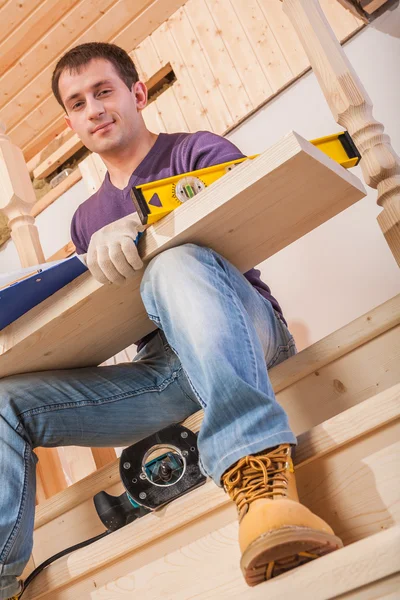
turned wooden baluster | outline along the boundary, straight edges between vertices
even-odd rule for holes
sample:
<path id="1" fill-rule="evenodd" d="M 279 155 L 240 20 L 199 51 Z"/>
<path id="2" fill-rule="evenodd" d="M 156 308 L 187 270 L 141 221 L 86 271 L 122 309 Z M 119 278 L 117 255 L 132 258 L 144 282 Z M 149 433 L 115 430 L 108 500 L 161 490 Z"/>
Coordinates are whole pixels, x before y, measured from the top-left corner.
<path id="1" fill-rule="evenodd" d="M 32 206 L 36 202 L 36 198 L 22 151 L 12 143 L 10 139 L 5 133 L 5 126 L 0 122 L 0 208 L 8 219 L 11 232 L 11 237 L 16 247 L 22 267 L 26 267 L 45 262 L 44 256 L 34 218 L 30 214 Z"/>
<path id="2" fill-rule="evenodd" d="M 372 116 L 372 102 L 334 34 L 317 0 L 283 0 L 283 8 L 300 38 L 335 120 L 349 132 L 362 156 L 361 166 L 365 182 L 378 191 L 377 203 L 383 208 L 377 219 L 386 240 L 397 262 L 400 267 L 400 159 L 392 148 L 389 136 L 384 133 L 384 126 Z"/>

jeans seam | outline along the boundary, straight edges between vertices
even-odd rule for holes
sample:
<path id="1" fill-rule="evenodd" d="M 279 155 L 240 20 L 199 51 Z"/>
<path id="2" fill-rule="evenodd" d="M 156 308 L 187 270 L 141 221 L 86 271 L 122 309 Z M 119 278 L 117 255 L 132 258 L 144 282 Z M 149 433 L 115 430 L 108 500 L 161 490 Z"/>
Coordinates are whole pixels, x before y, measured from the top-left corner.
<path id="1" fill-rule="evenodd" d="M 239 322 L 244 329 L 247 339 L 246 347 L 249 348 L 249 355 L 251 358 L 251 362 L 253 369 L 253 373 L 255 381 L 255 387 L 258 388 L 259 383 L 258 378 L 257 363 L 255 359 L 255 354 L 253 345 L 251 342 L 251 336 L 247 325 L 246 320 L 243 315 L 238 304 L 238 295 L 235 291 L 230 284 L 229 275 L 225 267 L 225 263 L 223 261 L 219 261 L 219 256 L 215 252 L 211 250 L 211 254 L 214 260 L 214 263 L 217 263 L 224 272 L 228 279 L 226 284 L 226 288 L 229 292 L 230 297 L 235 308 L 237 312 Z M 216 265 L 213 265 L 214 270 Z"/>
<path id="2" fill-rule="evenodd" d="M 25 507 L 27 492 L 28 470 L 29 467 L 28 462 L 27 451 L 30 451 L 29 445 L 25 441 L 24 460 L 24 481 L 21 500 L 17 518 L 14 526 L 11 532 L 7 541 L 4 546 L 3 551 L 0 556 L 0 562 L 5 563 L 6 558 L 9 554 L 12 548 L 12 545 L 17 534 L 20 523 L 21 523 L 23 511 Z"/>
<path id="3" fill-rule="evenodd" d="M 176 377 L 179 370 L 172 371 L 172 375 L 164 380 L 159 386 L 151 386 L 142 388 L 133 392 L 127 392 L 99 400 L 84 400 L 76 402 L 68 402 L 60 404 L 47 405 L 44 407 L 37 407 L 22 412 L 17 416 L 25 418 L 37 414 L 41 414 L 54 411 L 85 406 L 98 406 L 117 401 L 125 398 L 134 397 L 150 392 L 161 392 L 178 378 Z"/>
<path id="4" fill-rule="evenodd" d="M 191 401 L 191 402 L 195 402 L 185 391 L 182 386 L 178 375 L 176 382 L 177 380 L 177 383 L 185 397 Z M 187 377 L 187 376 L 183 368 L 184 367 L 182 367 L 178 370 Z"/>
<path id="5" fill-rule="evenodd" d="M 267 370 L 269 370 L 275 365 L 279 358 L 281 354 L 289 351 L 290 349 L 295 347 L 295 341 L 291 341 L 287 344 L 278 346 L 276 351 L 273 357 L 270 361 L 267 366 Z"/>
<path id="6" fill-rule="evenodd" d="M 182 369 L 186 376 L 200 405 L 204 410 L 207 406 L 204 402 L 197 391 L 192 382 L 189 376 L 186 372 L 182 365 Z M 160 326 L 161 325 L 161 321 L 158 316 L 156 316 L 150 313 L 147 313 L 149 318 L 158 325 Z M 176 355 L 178 358 L 180 362 L 180 364 L 182 364 L 180 360 L 179 355 L 176 349 L 168 342 L 169 346 Z M 193 399 L 189 397 L 190 400 L 193 401 Z M 162 328 L 160 327 L 160 328 L 162 332 Z"/>
<path id="7" fill-rule="evenodd" d="M 226 454 L 221 458 L 219 460 L 216 465 L 215 471 L 217 471 L 220 464 L 227 458 L 232 454 L 242 450 L 242 449 L 247 448 L 259 443 L 267 440 L 273 437 L 275 437 L 284 434 L 289 434 L 294 435 L 292 431 L 290 430 L 284 430 L 282 431 L 276 432 L 266 437 L 261 438 L 250 443 L 244 445 L 238 448 L 235 448 L 233 452 L 230 452 Z"/>

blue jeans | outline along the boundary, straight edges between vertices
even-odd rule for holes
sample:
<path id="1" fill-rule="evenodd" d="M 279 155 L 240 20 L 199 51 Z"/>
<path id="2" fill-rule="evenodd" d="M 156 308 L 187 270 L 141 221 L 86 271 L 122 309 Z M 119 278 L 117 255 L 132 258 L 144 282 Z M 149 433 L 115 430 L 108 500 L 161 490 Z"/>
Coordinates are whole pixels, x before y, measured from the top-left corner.
<path id="1" fill-rule="evenodd" d="M 18 591 L 17 579 L 31 555 L 35 505 L 35 469 L 37 460 L 33 448 L 74 445 L 93 447 L 130 445 L 170 424 L 180 422 L 199 409 L 204 408 L 204 418 L 198 438 L 202 471 L 219 485 L 223 472 L 242 457 L 284 443 L 296 443 L 285 413 L 275 399 L 267 370 L 296 352 L 293 338 L 268 301 L 259 294 L 234 266 L 210 249 L 188 244 L 164 252 L 151 261 L 143 276 L 141 294 L 149 317 L 161 328 L 131 362 L 110 366 L 32 373 L 8 377 L 0 381 L 0 599 L 8 598 Z"/>

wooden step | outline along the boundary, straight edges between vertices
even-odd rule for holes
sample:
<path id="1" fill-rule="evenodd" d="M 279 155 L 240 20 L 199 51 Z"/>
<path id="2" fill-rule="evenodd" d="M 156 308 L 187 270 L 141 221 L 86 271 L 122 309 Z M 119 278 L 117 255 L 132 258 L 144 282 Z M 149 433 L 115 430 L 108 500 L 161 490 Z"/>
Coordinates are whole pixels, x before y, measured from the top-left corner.
<path id="1" fill-rule="evenodd" d="M 145 600 L 154 600 L 161 598 L 168 600 L 213 600 L 287 600 L 293 598 L 297 600 L 328 600 L 340 597 L 340 600 L 398 600 L 400 587 L 400 563 L 399 559 L 400 537 L 400 527 L 396 526 L 362 540 L 306 565 L 286 575 L 252 588 L 245 586 L 238 568 L 226 570 L 214 566 L 220 556 L 223 561 L 224 539 L 212 539 L 213 552 L 204 556 L 209 560 L 200 562 L 198 554 L 193 552 L 190 557 L 193 563 L 197 561 L 196 577 L 193 577 L 193 570 L 186 569 L 181 556 L 174 556 L 174 569 L 163 560 L 151 564 L 121 578 L 116 577 L 90 594 L 91 600 L 119 600 L 134 598 Z M 55 597 L 65 600 L 74 598 L 69 594 Z M 214 565 L 213 577 L 209 576 L 209 569 Z M 85 598 L 90 596 L 83 595 L 79 597 Z"/>
<path id="2" fill-rule="evenodd" d="M 323 422 L 356 404 L 400 382 L 400 294 L 301 352 L 270 371 L 270 377 L 279 401 L 288 413 L 293 430 L 298 435 Z M 76 543 L 101 531 L 98 519 L 94 513 L 91 498 L 99 491 L 110 488 L 119 482 L 118 461 L 94 473 L 38 506 L 36 512 L 35 526 L 37 530 L 43 528 L 39 535 L 46 539 L 45 526 L 58 519 L 63 522 L 62 515 L 81 505 L 80 512 L 85 515 L 84 521 L 85 525 L 81 530 L 74 528 Z"/>
<path id="3" fill-rule="evenodd" d="M 163 509 L 146 516 L 88 547 L 61 559 L 52 565 L 32 583 L 25 596 L 26 600 L 40 598 L 64 599 L 75 598 L 114 598 L 110 590 L 123 596 L 123 585 L 127 585 L 127 598 L 134 589 L 141 598 L 191 598 L 195 590 L 204 590 L 203 598 L 229 598 L 233 588 L 247 594 L 247 588 L 242 580 L 238 565 L 237 523 L 235 507 L 226 494 L 211 481 L 202 487 L 175 501 Z M 295 459 L 297 480 L 301 501 L 331 524 L 346 545 L 363 539 L 400 522 L 400 418 L 400 383 L 337 415 L 299 436 L 299 444 Z M 54 551 L 71 544 L 69 531 L 84 526 L 88 511 L 84 503 L 36 531 L 34 557 L 36 565 Z M 180 589 L 178 594 L 168 596 L 166 581 Z M 201 421 L 201 415 L 196 414 L 191 419 L 191 426 L 196 431 Z"/>

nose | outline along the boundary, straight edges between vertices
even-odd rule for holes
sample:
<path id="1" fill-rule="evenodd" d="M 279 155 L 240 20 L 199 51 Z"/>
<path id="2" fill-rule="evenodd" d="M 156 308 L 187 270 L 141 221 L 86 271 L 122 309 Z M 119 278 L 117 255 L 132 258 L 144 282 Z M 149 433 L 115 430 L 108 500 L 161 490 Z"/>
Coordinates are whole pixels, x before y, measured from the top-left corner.
<path id="1" fill-rule="evenodd" d="M 95 97 L 91 97 L 86 100 L 86 108 L 87 118 L 91 120 L 95 120 L 105 112 L 105 110 L 102 102 Z"/>

